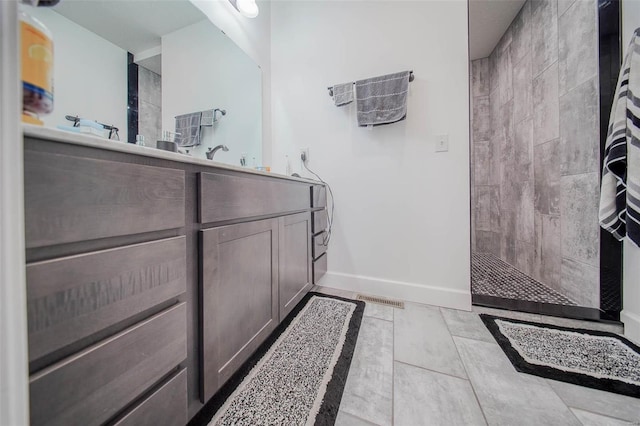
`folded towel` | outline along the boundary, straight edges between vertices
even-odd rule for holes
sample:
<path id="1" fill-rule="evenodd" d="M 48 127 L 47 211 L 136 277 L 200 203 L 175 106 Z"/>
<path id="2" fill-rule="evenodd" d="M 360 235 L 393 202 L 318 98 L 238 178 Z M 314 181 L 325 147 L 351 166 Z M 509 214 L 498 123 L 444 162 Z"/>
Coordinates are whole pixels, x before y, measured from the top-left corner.
<path id="1" fill-rule="evenodd" d="M 356 81 L 355 85 L 357 112 L 357 120 L 359 126 L 365 126 L 386 124 L 396 122 L 402 120 L 406 117 L 409 79 L 410 71 L 403 71 L 405 72 L 396 73 L 363 80 Z"/>
<path id="2" fill-rule="evenodd" d="M 181 115 L 176 117 L 176 128 L 175 132 L 180 134 L 176 136 L 175 141 L 178 146 L 188 147 L 200 145 L 200 129 L 202 117 L 202 112 L 198 112 Z"/>
<path id="3" fill-rule="evenodd" d="M 620 241 L 627 235 L 636 245 L 640 246 L 640 29 L 636 29 L 620 72 L 609 122 L 609 127 L 605 147 L 605 156 L 602 175 L 599 214 L 600 225 L 614 235 Z"/>
<path id="4" fill-rule="evenodd" d="M 332 91 L 333 89 L 333 98 L 336 106 L 343 106 L 348 104 L 352 102 L 354 97 L 353 96 L 353 84 L 351 81 L 350 83 L 346 83 L 334 85 Z"/>

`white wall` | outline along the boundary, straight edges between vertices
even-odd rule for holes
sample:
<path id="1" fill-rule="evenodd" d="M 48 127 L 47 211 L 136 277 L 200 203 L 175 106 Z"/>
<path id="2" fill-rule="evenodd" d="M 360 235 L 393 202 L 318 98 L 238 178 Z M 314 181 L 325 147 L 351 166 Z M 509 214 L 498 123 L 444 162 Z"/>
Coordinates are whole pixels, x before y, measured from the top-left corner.
<path id="1" fill-rule="evenodd" d="M 272 68 L 273 160 L 276 171 L 284 172 L 286 155 L 297 159 L 299 147 L 310 147 L 309 167 L 331 184 L 335 197 L 335 220 L 328 261 L 329 269 L 322 285 L 464 309 L 470 309 L 469 96 L 467 2 L 459 0 L 416 2 L 386 1 L 372 2 L 273 2 L 271 6 Z M 409 69 L 414 71 L 415 81 L 411 83 L 407 120 L 369 130 L 357 127 L 353 105 L 340 108 L 334 106 L 327 90 L 329 85 Z M 434 153 L 434 135 L 449 134 L 450 152 Z M 294 171 L 299 170 L 299 161 L 293 161 Z"/>
<path id="2" fill-rule="evenodd" d="M 24 230 L 22 133 L 19 126 L 22 93 L 19 78 L 17 7 L 16 1 L 1 1 L 0 6 L 0 78 L 0 207 L 0 281 L 0 425 L 29 425 L 27 333 Z"/>
<path id="3" fill-rule="evenodd" d="M 175 129 L 175 116 L 192 112 L 218 108 L 226 110 L 227 114 L 223 116 L 218 115 L 219 121 L 212 127 L 203 127 L 201 145 L 190 150 L 194 156 L 204 158 L 207 148 L 223 144 L 228 146 L 229 152 L 218 151 L 215 155 L 215 160 L 238 166 L 241 154 L 246 153 L 249 160 L 256 157 L 256 162 L 260 162 L 262 157 L 261 71 L 249 57 L 224 34 L 208 20 L 199 22 L 162 37 L 162 128 L 171 130 Z"/>
<path id="4" fill-rule="evenodd" d="M 54 40 L 54 113 L 42 117 L 46 127 L 71 124 L 64 119 L 64 115 L 74 115 L 108 124 L 113 124 L 120 129 L 119 133 L 121 141 L 127 141 L 127 52 L 50 9 L 44 8 L 28 8 L 30 14 L 43 22 L 53 34 Z"/>
<path id="5" fill-rule="evenodd" d="M 263 165 L 272 165 L 272 141 L 271 94 L 271 1 L 257 1 L 260 11 L 258 16 L 252 19 L 241 16 L 227 0 L 189 0 L 198 8 L 221 30 L 255 61 L 262 71 L 262 136 L 263 140 L 262 161 Z"/>
<path id="6" fill-rule="evenodd" d="M 625 327 L 625 335 L 636 342 L 640 342 L 640 249 L 628 240 L 624 241 L 623 282 L 623 310 L 621 314 L 621 319 Z M 623 0 L 622 5 L 622 38 L 623 50 L 626 55 L 629 42 L 635 29 L 640 27 L 640 1 L 636 0 Z"/>

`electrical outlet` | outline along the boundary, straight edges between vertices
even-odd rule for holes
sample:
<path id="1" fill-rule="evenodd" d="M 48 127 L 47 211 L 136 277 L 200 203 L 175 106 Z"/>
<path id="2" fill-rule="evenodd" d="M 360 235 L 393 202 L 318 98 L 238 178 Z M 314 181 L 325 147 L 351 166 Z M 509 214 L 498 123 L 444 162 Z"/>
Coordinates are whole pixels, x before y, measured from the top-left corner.
<path id="1" fill-rule="evenodd" d="M 305 163 L 309 161 L 309 148 L 301 148 L 300 151 L 300 157 L 301 161 L 305 162 Z"/>
<path id="2" fill-rule="evenodd" d="M 435 152 L 445 152 L 449 150 L 449 146 L 448 135 L 437 135 L 435 139 Z"/>

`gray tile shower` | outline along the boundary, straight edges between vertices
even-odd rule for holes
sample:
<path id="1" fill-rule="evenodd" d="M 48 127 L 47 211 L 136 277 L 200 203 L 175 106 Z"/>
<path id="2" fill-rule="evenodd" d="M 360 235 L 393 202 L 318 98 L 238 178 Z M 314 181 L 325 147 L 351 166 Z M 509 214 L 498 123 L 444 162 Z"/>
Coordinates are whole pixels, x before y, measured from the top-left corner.
<path id="1" fill-rule="evenodd" d="M 533 288 L 538 284 L 547 289 L 563 303 L 598 308 L 600 303 L 599 277 L 600 237 L 597 217 L 599 182 L 599 108 L 597 0 L 528 0 L 489 57 L 472 61 L 472 249 L 475 254 L 492 255 L 494 260 L 504 262 L 526 276 Z M 513 276 L 503 276 L 501 280 L 492 280 L 494 295 L 499 296 L 515 283 Z"/>

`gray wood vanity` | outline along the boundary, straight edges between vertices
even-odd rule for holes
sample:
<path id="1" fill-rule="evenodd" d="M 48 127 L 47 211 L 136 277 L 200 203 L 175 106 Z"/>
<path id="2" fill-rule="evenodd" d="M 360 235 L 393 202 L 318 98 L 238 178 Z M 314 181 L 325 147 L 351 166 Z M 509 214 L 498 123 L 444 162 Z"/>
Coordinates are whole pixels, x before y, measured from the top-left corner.
<path id="1" fill-rule="evenodd" d="M 150 149 L 26 126 L 25 131 L 25 191 L 31 420 L 34 425 L 114 424 L 123 425 L 182 425 L 192 418 L 273 331 L 326 271 L 326 248 L 322 242 L 327 223 L 325 186 L 314 181 L 278 176 Z"/>

